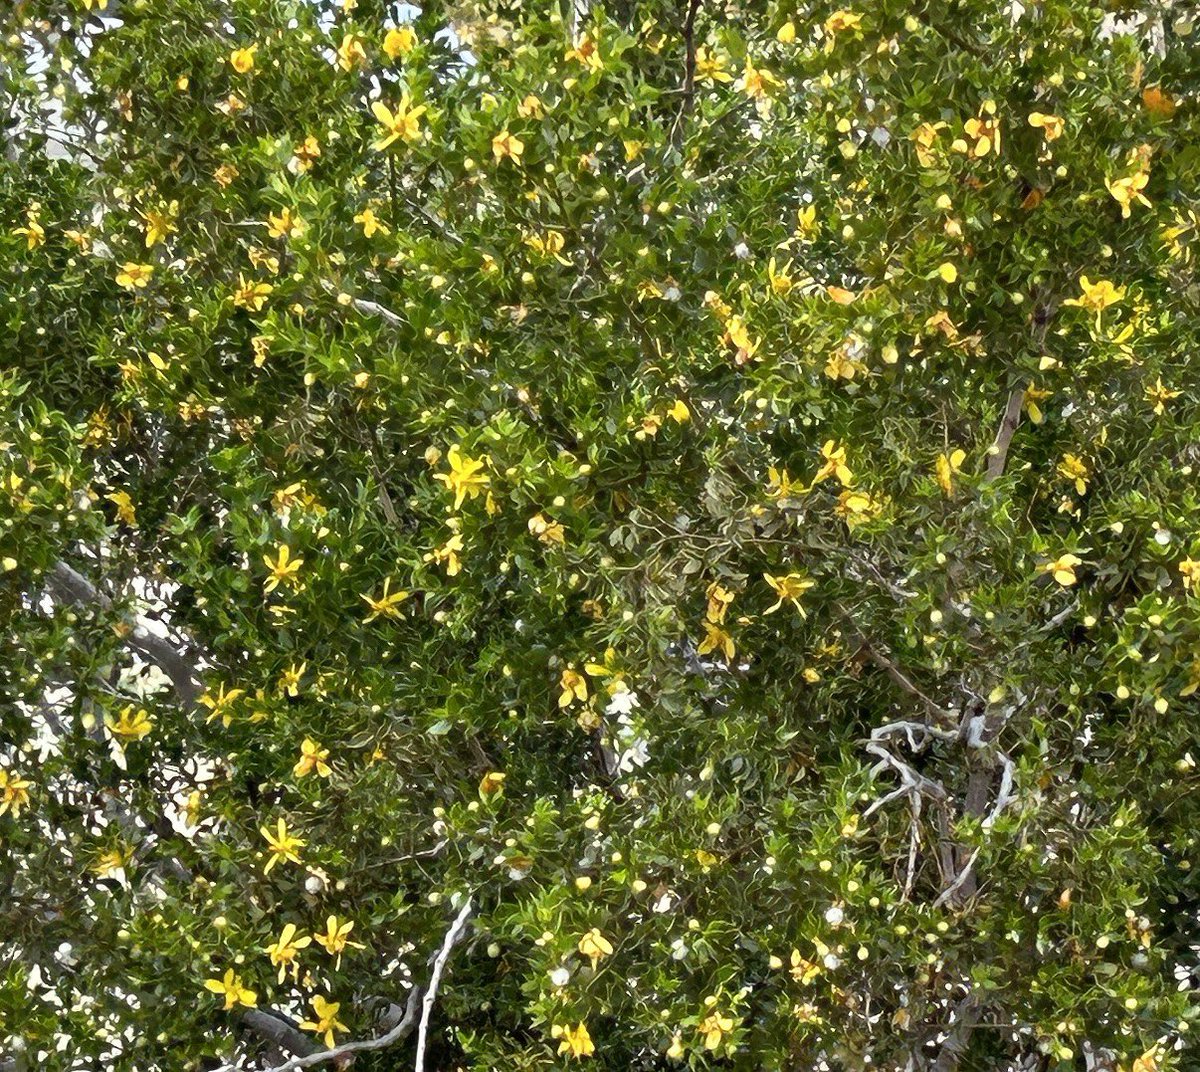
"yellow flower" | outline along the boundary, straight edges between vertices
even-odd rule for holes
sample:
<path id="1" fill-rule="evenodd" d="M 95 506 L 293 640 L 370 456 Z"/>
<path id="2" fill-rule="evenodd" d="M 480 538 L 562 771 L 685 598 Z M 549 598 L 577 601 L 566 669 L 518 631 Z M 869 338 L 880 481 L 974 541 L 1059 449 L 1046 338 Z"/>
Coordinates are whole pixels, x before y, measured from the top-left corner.
<path id="1" fill-rule="evenodd" d="M 527 94 L 525 98 L 518 104 L 517 111 L 518 115 L 522 118 L 532 118 L 539 119 L 544 117 L 545 112 L 545 108 L 541 100 L 535 94 Z"/>
<path id="2" fill-rule="evenodd" d="M 1178 567 L 1184 588 L 1194 594 L 1200 594 L 1200 561 L 1193 560 L 1189 557 L 1179 562 Z"/>
<path id="3" fill-rule="evenodd" d="M 595 1052 L 595 1048 L 585 1023 L 581 1022 L 573 1029 L 569 1024 L 561 1027 L 556 1026 L 554 1031 L 559 1040 L 558 1054 L 567 1054 L 575 1058 L 590 1056 Z"/>
<path id="4" fill-rule="evenodd" d="M 1096 329 L 1100 330 L 1102 310 L 1123 300 L 1126 292 L 1126 287 L 1116 287 L 1108 280 L 1097 280 L 1094 284 L 1085 276 L 1080 276 L 1081 297 L 1064 300 L 1063 305 L 1079 307 L 1093 310 L 1096 315 Z"/>
<path id="5" fill-rule="evenodd" d="M 522 140 L 509 132 L 507 128 L 493 137 L 491 145 L 493 154 L 497 164 L 506 157 L 510 157 L 516 161 L 520 160 L 524 150 L 524 144 Z"/>
<path id="6" fill-rule="evenodd" d="M 683 1044 L 681 1033 L 677 1032 L 672 1035 L 671 1042 L 666 1052 L 666 1056 L 671 1059 L 676 1060 L 682 1059 L 685 1053 L 685 1048 Z"/>
<path id="7" fill-rule="evenodd" d="M 681 399 L 676 399 L 672 406 L 666 412 L 667 417 L 679 424 L 683 424 L 687 422 L 691 419 L 691 413 L 686 403 Z"/>
<path id="8" fill-rule="evenodd" d="M 809 985 L 815 978 L 821 974 L 821 966 L 804 958 L 797 949 L 793 949 L 790 956 L 790 973 L 795 980 L 805 986 Z"/>
<path id="9" fill-rule="evenodd" d="M 333 1048 L 335 1044 L 335 1031 L 348 1031 L 347 1027 L 337 1019 L 340 1003 L 329 1001 L 321 995 L 317 995 L 312 998 L 311 1004 L 317 1018 L 316 1020 L 306 1020 L 300 1023 L 300 1029 L 312 1031 L 323 1036 L 324 1042 L 327 1049 Z"/>
<path id="10" fill-rule="evenodd" d="M 702 623 L 705 633 L 705 637 L 699 644 L 697 648 L 698 654 L 705 655 L 719 651 L 723 654 L 727 663 L 731 663 L 736 653 L 736 646 L 732 636 L 716 623 L 707 620 Z"/>
<path id="11" fill-rule="evenodd" d="M 447 452 L 447 460 L 450 466 L 450 472 L 435 474 L 435 478 L 445 484 L 455 495 L 454 509 L 458 510 L 466 498 L 475 498 L 491 483 L 488 474 L 482 471 L 486 463 L 484 459 L 473 459 L 461 453 L 459 445 L 452 445 Z"/>
<path id="12" fill-rule="evenodd" d="M 1061 586 L 1068 587 L 1076 583 L 1077 579 L 1075 571 L 1076 567 L 1082 564 L 1082 560 L 1073 554 L 1065 553 L 1054 561 L 1042 564 L 1041 571 L 1051 573 L 1055 581 Z"/>
<path id="13" fill-rule="evenodd" d="M 1087 482 L 1090 472 L 1086 464 L 1079 457 L 1065 452 L 1057 468 L 1058 473 L 1068 480 L 1073 482 L 1076 492 L 1080 495 L 1086 494 L 1087 488 Z"/>
<path id="14" fill-rule="evenodd" d="M 341 923 L 335 915 L 330 915 L 326 922 L 326 930 L 325 934 L 317 933 L 313 936 L 316 942 L 324 947 L 329 955 L 337 957 L 336 966 L 340 968 L 341 954 L 345 948 L 365 948 L 361 943 L 350 941 L 348 936 L 355 926 L 354 921 L 348 920 Z"/>
<path id="15" fill-rule="evenodd" d="M 355 215 L 353 221 L 362 225 L 364 236 L 369 239 L 378 233 L 385 235 L 390 234 L 390 228 L 377 216 L 372 208 L 366 207 L 363 211 Z"/>
<path id="16" fill-rule="evenodd" d="M 790 497 L 793 486 L 791 479 L 786 469 L 779 469 L 770 465 L 768 473 L 767 495 L 774 499 L 782 500 Z"/>
<path id="17" fill-rule="evenodd" d="M 226 692 L 225 685 L 220 684 L 216 696 L 208 689 L 199 699 L 199 703 L 209 708 L 210 713 L 206 721 L 210 722 L 216 718 L 220 717 L 225 727 L 230 726 L 232 719 L 232 708 L 237 699 L 244 694 L 244 690 L 235 688 Z"/>
<path id="18" fill-rule="evenodd" d="M 423 105 L 413 107 L 409 94 L 405 92 L 395 110 L 391 110 L 381 102 L 373 102 L 372 112 L 376 119 L 385 129 L 386 135 L 374 143 L 374 149 L 380 150 L 386 149 L 399 139 L 409 144 L 421 136 L 420 119 L 427 111 L 427 107 Z"/>
<path id="19" fill-rule="evenodd" d="M 1154 403 L 1153 412 L 1157 415 L 1163 415 L 1166 403 L 1182 393 L 1177 390 L 1170 390 L 1164 385 L 1160 375 L 1153 386 L 1148 386 L 1145 390 L 1146 400 Z"/>
<path id="20" fill-rule="evenodd" d="M 104 496 L 106 500 L 116 505 L 118 519 L 132 528 L 137 525 L 135 505 L 127 491 L 120 490 Z"/>
<path id="21" fill-rule="evenodd" d="M 492 771 L 485 774 L 481 780 L 479 786 L 480 795 L 489 796 L 498 792 L 501 790 L 506 779 L 506 774 L 502 772 L 496 772 Z"/>
<path id="22" fill-rule="evenodd" d="M 14 228 L 12 234 L 26 237 L 26 245 L 28 250 L 32 250 L 45 243 L 45 231 L 39 221 L 39 214 L 40 206 L 35 204 L 30 206 L 26 211 L 26 226 Z"/>
<path id="23" fill-rule="evenodd" d="M 585 32 L 575 46 L 566 52 L 564 58 L 576 60 L 592 71 L 602 70 L 604 66 L 597 41 Z"/>
<path id="24" fill-rule="evenodd" d="M 214 993 L 224 996 L 224 1008 L 227 1012 L 240 1004 L 247 1007 L 255 1007 L 257 1003 L 257 996 L 255 991 L 249 989 L 244 986 L 240 977 L 230 967 L 224 974 L 223 979 L 209 979 L 204 982 L 205 988 Z"/>
<path id="25" fill-rule="evenodd" d="M 735 598 L 735 593 L 725 588 L 718 582 L 713 581 L 706 590 L 706 597 L 707 601 L 706 614 L 707 620 L 717 623 L 724 623 L 726 616 L 727 610 Z"/>
<path id="26" fill-rule="evenodd" d="M 122 847 L 118 847 L 103 852 L 98 855 L 89 869 L 100 878 L 109 879 L 114 879 L 118 877 L 118 873 L 122 872 L 132 854 L 131 850 Z"/>
<path id="27" fill-rule="evenodd" d="M 835 12 L 824 23 L 827 33 L 834 34 L 848 30 L 856 30 L 860 28 L 862 15 L 843 9 Z"/>
<path id="28" fill-rule="evenodd" d="M 274 336 L 262 335 L 258 335 L 251 339 L 251 345 L 254 356 L 253 364 L 257 368 L 261 368 L 265 363 L 270 351 L 270 345 L 274 340 Z"/>
<path id="29" fill-rule="evenodd" d="M 764 573 L 763 578 L 774 591 L 778 597 L 776 603 L 766 610 L 763 614 L 770 614 L 779 609 L 785 601 L 791 603 L 803 618 L 807 617 L 805 610 L 801 605 L 800 600 L 804 593 L 816 585 L 814 581 L 798 573 L 792 573 L 782 576 L 775 576 Z"/>
<path id="30" fill-rule="evenodd" d="M 581 937 L 578 943 L 578 952 L 590 959 L 594 970 L 600 959 L 613 953 L 613 947 L 610 943 L 597 928 L 592 928 Z"/>
<path id="31" fill-rule="evenodd" d="M 791 259 L 782 268 L 777 268 L 776 260 L 773 256 L 768 263 L 768 277 L 772 292 L 781 296 L 786 295 L 793 287 L 794 281 L 789 272 L 793 264 Z"/>
<path id="32" fill-rule="evenodd" d="M 576 700 L 584 702 L 588 699 L 588 686 L 586 678 L 572 667 L 568 665 L 561 673 L 559 686 L 561 691 L 558 701 L 558 705 L 560 709 L 566 708 Z"/>
<path id="33" fill-rule="evenodd" d="M 935 473 L 937 481 L 944 494 L 949 497 L 954 491 L 953 476 L 959 473 L 966 454 L 962 449 L 955 449 L 948 454 L 944 453 L 938 455 L 935 466 Z"/>
<path id="34" fill-rule="evenodd" d="M 1028 122 L 1031 127 L 1039 128 L 1043 131 L 1043 135 L 1048 142 L 1055 140 L 1061 136 L 1064 130 L 1064 122 L 1060 117 L 1035 111 L 1029 114 Z"/>
<path id="35" fill-rule="evenodd" d="M 329 750 L 321 746 L 318 742 L 306 737 L 302 742 L 300 759 L 293 766 L 293 775 L 297 778 L 303 778 L 315 771 L 319 777 L 329 777 L 333 771 L 327 762 Z"/>
<path id="36" fill-rule="evenodd" d="M 1024 406 L 1033 424 L 1041 424 L 1044 419 L 1044 415 L 1038 404 L 1053 395 L 1051 390 L 1040 389 L 1031 385 L 1025 389 Z"/>
<path id="37" fill-rule="evenodd" d="M 267 826 L 260 827 L 260 834 L 268 841 L 270 859 L 264 869 L 264 874 L 269 872 L 280 862 L 301 863 L 300 857 L 296 850 L 305 846 L 306 842 L 289 834 L 285 820 L 281 817 L 277 822 L 276 830 L 272 832 Z"/>
<path id="38" fill-rule="evenodd" d="M 362 36 L 354 33 L 345 33 L 340 45 L 337 50 L 338 64 L 343 71 L 351 71 L 356 65 L 365 64 L 367 59 Z"/>
<path id="39" fill-rule="evenodd" d="M 382 46 L 384 52 L 390 60 L 395 61 L 398 57 L 407 55 L 416 47 L 417 41 L 416 34 L 410 26 L 405 25 L 397 28 L 390 29 L 385 36 Z"/>
<path id="40" fill-rule="evenodd" d="M 131 704 L 122 708 L 115 720 L 110 716 L 105 716 L 105 724 L 113 735 L 124 740 L 136 741 L 142 739 L 152 731 L 153 721 L 145 710 L 139 708 L 135 709 L 135 705 Z"/>
<path id="41" fill-rule="evenodd" d="M 981 107 L 978 115 L 966 121 L 964 125 L 965 138 L 956 138 L 950 147 L 955 151 L 981 158 L 993 152 L 999 155 L 1001 147 L 1000 120 L 995 118 L 996 106 L 994 100 L 986 100 Z"/>
<path id="42" fill-rule="evenodd" d="M 554 229 L 549 229 L 544 234 L 533 232 L 526 235 L 523 240 L 530 249 L 543 258 L 552 258 L 564 265 L 569 265 L 570 261 L 561 254 L 565 246 L 565 237 L 562 232 Z"/>
<path id="43" fill-rule="evenodd" d="M 541 542 L 549 544 L 565 544 L 565 530 L 561 523 L 546 518 L 544 514 L 538 513 L 529 519 L 527 526 L 530 533 L 538 538 Z"/>
<path id="44" fill-rule="evenodd" d="M 306 222 L 290 208 L 292 207 L 284 206 L 278 214 L 268 213 L 268 236 L 274 238 L 289 238 L 294 234 L 298 236 L 306 229 Z"/>
<path id="45" fill-rule="evenodd" d="M 463 537 L 459 534 L 455 534 L 443 545 L 424 557 L 424 561 L 445 564 L 447 576 L 452 577 L 457 575 L 461 570 L 461 559 L 459 554 L 463 549 Z"/>
<path id="46" fill-rule="evenodd" d="M 385 617 L 391 619 L 402 619 L 404 615 L 399 608 L 401 603 L 410 598 L 410 593 L 405 590 L 390 592 L 391 576 L 385 578 L 379 598 L 374 598 L 364 593 L 360 596 L 369 606 L 371 613 L 365 617 L 364 622 L 369 623 L 380 617 Z"/>
<path id="47" fill-rule="evenodd" d="M 755 67 L 749 55 L 747 55 L 742 76 L 738 86 L 745 94 L 755 100 L 762 100 L 766 99 L 770 91 L 781 86 L 781 82 L 767 69 Z"/>
<path id="48" fill-rule="evenodd" d="M 22 808 L 28 807 L 30 799 L 28 788 L 34 783 L 24 779 L 15 771 L 0 767 L 0 816 L 10 812 L 14 819 L 18 818 Z"/>
<path id="49" fill-rule="evenodd" d="M 290 166 L 293 170 L 299 173 L 305 173 L 311 170 L 317 158 L 321 157 L 321 149 L 318 139 L 312 135 L 307 135 L 304 140 L 293 147 L 293 159 Z"/>
<path id="50" fill-rule="evenodd" d="M 846 449 L 831 439 L 826 441 L 821 448 L 821 455 L 824 460 L 822 465 L 814 477 L 809 489 L 831 476 L 835 476 L 844 487 L 850 486 L 854 478 L 853 474 L 846 464 Z"/>
<path id="51" fill-rule="evenodd" d="M 1130 217 L 1133 203 L 1139 203 L 1149 208 L 1151 203 L 1143 193 L 1148 183 L 1149 177 L 1148 159 L 1150 150 L 1145 145 L 1131 152 L 1129 162 L 1134 170 L 1127 175 L 1114 179 L 1107 179 L 1105 184 L 1110 194 L 1121 207 L 1123 219 Z"/>
<path id="52" fill-rule="evenodd" d="M 290 548 L 285 544 L 277 547 L 276 558 L 274 562 L 269 555 L 263 555 L 262 559 L 271 574 L 264 583 L 264 591 L 268 593 L 272 592 L 282 583 L 290 585 L 294 585 L 298 579 L 297 575 L 304 562 L 303 558 L 291 558 Z"/>
<path id="53" fill-rule="evenodd" d="M 157 209 L 147 209 L 139 212 L 145 223 L 145 242 L 146 248 L 150 248 L 167 237 L 176 230 L 175 220 L 178 214 L 179 208 L 179 200 L 173 200 L 167 205 Z"/>
<path id="54" fill-rule="evenodd" d="M 300 690 L 300 684 L 307 666 L 306 661 L 299 664 L 293 663 L 281 673 L 278 688 L 279 692 L 293 698 L 299 696 Z"/>
<path id="55" fill-rule="evenodd" d="M 153 265 L 130 262 L 125 262 L 116 277 L 116 282 L 127 290 L 144 289 L 148 284 L 155 269 Z"/>
<path id="56" fill-rule="evenodd" d="M 248 281 L 239 273 L 239 283 L 232 299 L 234 305 L 255 312 L 261 311 L 268 297 L 273 291 L 274 287 L 270 283 Z"/>
<path id="57" fill-rule="evenodd" d="M 213 173 L 213 178 L 216 183 L 223 188 L 228 187 L 240 174 L 239 170 L 233 164 L 221 164 Z"/>
<path id="58" fill-rule="evenodd" d="M 845 347 L 841 347 L 830 354 L 824 369 L 824 374 L 833 380 L 844 379 L 848 381 L 853 380 L 855 376 L 863 367 L 860 362 L 855 361 L 847 351 Z"/>
<path id="59" fill-rule="evenodd" d="M 278 966 L 278 982 L 283 983 L 288 967 L 292 969 L 293 980 L 297 980 L 299 967 L 298 958 L 299 952 L 310 945 L 312 941 L 311 936 L 297 934 L 297 927 L 289 922 L 284 927 L 277 941 L 264 948 L 272 964 Z"/>
<path id="60" fill-rule="evenodd" d="M 725 1035 L 733 1030 L 734 1022 L 732 1018 L 715 1010 L 700 1023 L 698 1030 L 704 1037 L 704 1045 L 707 1050 L 715 1050 L 721 1045 Z"/>
<path id="61" fill-rule="evenodd" d="M 255 54 L 258 48 L 258 44 L 253 44 L 247 47 L 235 49 L 230 53 L 229 60 L 230 65 L 239 73 L 244 74 L 250 72 L 255 67 Z"/>
<path id="62" fill-rule="evenodd" d="M 932 167 L 937 161 L 937 157 L 934 151 L 934 146 L 939 136 L 939 132 L 948 126 L 945 122 L 930 123 L 925 122 L 917 126 L 910 136 L 915 145 L 915 149 L 920 165 L 924 167 Z"/>
<path id="63" fill-rule="evenodd" d="M 695 67 L 695 77 L 697 81 L 709 82 L 730 83 L 733 79 L 725 67 L 725 59 L 705 46 L 701 46 L 696 50 Z"/>
<path id="64" fill-rule="evenodd" d="M 731 315 L 726 323 L 723 341 L 733 346 L 736 351 L 734 358 L 736 364 L 740 366 L 745 364 L 753 358 L 761 344 L 761 340 L 755 340 L 751 335 L 748 328 L 740 315 Z"/>
<path id="65" fill-rule="evenodd" d="M 845 521 L 849 529 L 853 530 L 856 526 L 877 516 L 882 512 L 885 504 L 873 498 L 867 491 L 846 489 L 841 492 L 834 512 Z"/>

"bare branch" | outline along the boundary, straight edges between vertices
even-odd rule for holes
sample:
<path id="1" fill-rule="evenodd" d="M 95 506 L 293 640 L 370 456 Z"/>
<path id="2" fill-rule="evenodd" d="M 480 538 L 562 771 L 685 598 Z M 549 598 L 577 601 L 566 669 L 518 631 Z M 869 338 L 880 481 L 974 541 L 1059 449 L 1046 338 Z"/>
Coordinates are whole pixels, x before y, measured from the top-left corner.
<path id="1" fill-rule="evenodd" d="M 872 645 L 855 625 L 853 617 L 841 603 L 834 603 L 834 608 L 854 631 L 855 637 L 870 660 L 887 674 L 890 679 L 904 691 L 919 700 L 924 707 L 939 721 L 957 723 L 958 717 L 953 711 L 940 705 L 916 686 L 890 657 Z"/>
<path id="2" fill-rule="evenodd" d="M 1025 394 L 1025 387 L 1018 387 L 1010 394 L 1001 424 L 994 441 L 989 450 L 989 459 L 983 483 L 990 483 L 1004 473 L 1008 452 L 1014 435 L 1019 425 Z"/>
<path id="3" fill-rule="evenodd" d="M 306 1035 L 288 1018 L 274 1010 L 261 1008 L 244 1009 L 241 1018 L 242 1024 L 256 1035 L 273 1043 L 285 1052 L 305 1056 L 318 1052 L 321 1047 Z"/>
<path id="4" fill-rule="evenodd" d="M 158 635 L 149 629 L 146 620 L 136 615 L 130 623 L 131 629 L 123 636 L 124 644 L 161 669 L 170 679 L 182 704 L 189 708 L 195 707 L 202 690 L 195 660 L 184 654 L 176 644 Z M 72 567 L 60 560 L 47 575 L 51 593 L 61 601 L 81 607 L 91 605 L 107 611 L 112 605 L 112 600 Z"/>
<path id="5" fill-rule="evenodd" d="M 423 1072 L 429 1021 L 443 972 L 450 953 L 465 927 L 472 910 L 472 899 L 468 896 L 446 936 L 441 949 L 434 963 L 429 985 L 422 1001 L 422 1010 L 419 1030 L 414 1072 Z"/>
<path id="6" fill-rule="evenodd" d="M 922 775 L 911 766 L 891 753 L 879 743 L 866 744 L 866 751 L 878 757 L 884 765 L 891 768 L 900 776 L 904 789 L 938 801 L 945 801 L 949 795 L 941 784 Z M 887 800 L 893 798 L 889 796 L 877 801 L 863 813 L 864 818 L 870 816 Z"/>

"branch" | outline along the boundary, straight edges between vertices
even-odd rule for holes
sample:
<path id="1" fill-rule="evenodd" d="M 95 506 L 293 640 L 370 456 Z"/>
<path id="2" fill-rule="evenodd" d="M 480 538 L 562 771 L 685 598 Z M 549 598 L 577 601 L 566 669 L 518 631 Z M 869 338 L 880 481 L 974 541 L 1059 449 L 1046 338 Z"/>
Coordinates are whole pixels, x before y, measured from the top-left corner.
<path id="1" fill-rule="evenodd" d="M 881 760 L 872 773 L 890 766 L 902 780 L 901 792 L 918 794 L 943 803 L 949 798 L 947 792 L 941 784 L 926 777 L 890 752 L 879 743 L 875 742 L 866 745 L 865 750 Z M 868 817 L 890 800 L 903 793 L 893 792 L 877 801 L 864 811 L 863 818 Z"/>
<path id="2" fill-rule="evenodd" d="M 835 603 L 834 608 L 847 622 L 853 630 L 860 644 L 872 662 L 886 673 L 890 679 L 904 691 L 919 700 L 922 704 L 937 720 L 957 723 L 958 719 L 955 713 L 949 709 L 941 706 L 919 689 L 888 656 L 872 646 L 857 628 L 851 615 L 841 603 Z"/>
<path id="3" fill-rule="evenodd" d="M 241 1018 L 242 1024 L 253 1033 L 273 1043 L 284 1051 L 305 1056 L 318 1052 L 319 1046 L 299 1029 L 293 1022 L 274 1010 L 251 1008 L 243 1011 Z"/>
<path id="4" fill-rule="evenodd" d="M 143 618 L 136 615 L 131 623 L 132 627 L 122 638 L 127 646 L 158 667 L 169 677 L 182 704 L 189 708 L 195 707 L 202 690 L 194 661 L 183 655 L 176 645 L 152 632 Z M 82 607 L 92 605 L 104 610 L 112 609 L 112 600 L 82 575 L 64 562 L 59 561 L 47 575 L 50 591 L 61 601 Z"/>
<path id="5" fill-rule="evenodd" d="M 1025 394 L 1025 387 L 1017 387 L 1010 394 L 1001 424 L 994 441 L 989 450 L 989 459 L 983 483 L 990 483 L 1003 474 L 1012 439 L 1019 425 Z"/>
<path id="6" fill-rule="evenodd" d="M 694 35 L 695 21 L 700 5 L 700 0 L 690 0 L 683 32 L 685 47 L 685 66 L 683 90 L 683 116 L 689 115 L 693 105 L 694 97 L 694 86 L 696 63 L 696 49 Z"/>
<path id="7" fill-rule="evenodd" d="M 954 1072 L 968 1047 L 971 1035 L 982 1014 L 982 1007 L 974 994 L 969 994 L 955 1009 L 957 1017 L 955 1025 L 949 1032 L 931 1068 L 931 1072 Z"/>
<path id="8" fill-rule="evenodd" d="M 423 999 L 414 1072 L 423 1072 L 429 1020 L 436 997 L 442 974 L 450 953 L 465 927 L 472 908 L 472 901 L 469 895 L 447 934 L 433 967 L 429 986 Z"/>

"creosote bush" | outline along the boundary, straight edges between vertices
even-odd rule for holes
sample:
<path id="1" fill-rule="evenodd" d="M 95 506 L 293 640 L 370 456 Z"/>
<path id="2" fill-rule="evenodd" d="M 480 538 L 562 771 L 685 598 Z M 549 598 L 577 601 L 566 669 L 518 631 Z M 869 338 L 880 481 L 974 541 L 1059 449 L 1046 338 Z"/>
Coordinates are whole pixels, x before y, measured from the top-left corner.
<path id="1" fill-rule="evenodd" d="M 0 16 L 0 254 L 0 1069 L 196 1070 L 324 1067 L 454 1069 L 1082 1070 L 1189 1069 L 1198 930 L 1200 610 L 1200 10 L 1184 1 L 884 0 L 841 10 L 826 2 L 390 3 L 374 0 L 9 0 Z"/>

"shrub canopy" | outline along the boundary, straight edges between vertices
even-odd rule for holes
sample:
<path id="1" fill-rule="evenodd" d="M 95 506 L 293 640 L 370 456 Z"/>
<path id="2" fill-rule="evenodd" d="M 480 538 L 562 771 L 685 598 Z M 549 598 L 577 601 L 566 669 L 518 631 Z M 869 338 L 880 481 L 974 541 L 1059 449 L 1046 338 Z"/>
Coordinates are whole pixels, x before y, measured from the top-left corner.
<path id="1" fill-rule="evenodd" d="M 775 1069 L 1186 1068 L 1197 928 L 1197 691 L 1200 686 L 1200 289 L 1200 64 L 1194 4 L 1079 0 L 815 3 L 401 4 L 356 0 L 10 0 L 0 20 L 6 151 L 0 170 L 0 1066 L 12 1069 L 263 1069 L 332 1045 L 391 1036 L 356 1068 L 484 1069 L 729 1067 Z"/>

